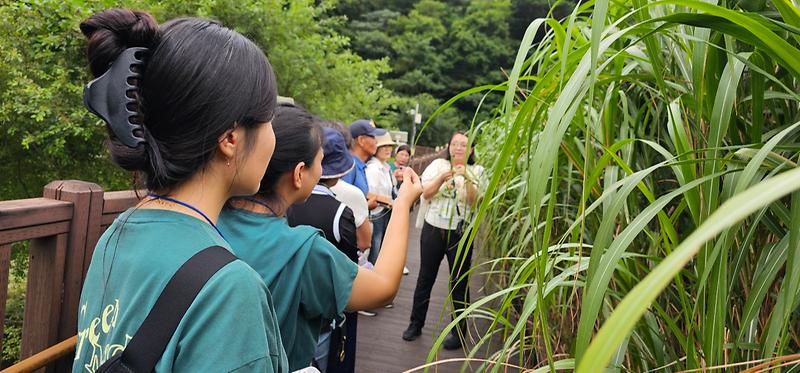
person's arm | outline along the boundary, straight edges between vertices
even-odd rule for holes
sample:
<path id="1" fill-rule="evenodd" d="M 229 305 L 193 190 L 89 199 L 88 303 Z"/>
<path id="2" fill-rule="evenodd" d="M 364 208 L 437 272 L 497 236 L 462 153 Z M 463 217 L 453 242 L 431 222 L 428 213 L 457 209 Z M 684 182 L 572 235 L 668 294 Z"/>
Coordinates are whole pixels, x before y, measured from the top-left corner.
<path id="1" fill-rule="evenodd" d="M 369 190 L 368 196 L 368 204 L 371 210 L 377 207 L 381 204 L 384 205 L 391 206 L 391 196 L 382 193 L 382 180 L 385 176 L 383 175 L 382 164 L 375 162 L 371 162 L 367 164 L 365 172 L 367 178 Z"/>
<path id="2" fill-rule="evenodd" d="M 367 195 L 366 202 L 367 200 L 368 209 L 370 210 L 374 209 L 378 207 L 377 196 L 373 193 L 369 192 Z"/>
<path id="3" fill-rule="evenodd" d="M 441 173 L 429 183 L 424 184 L 424 190 L 422 196 L 427 200 L 431 200 L 438 192 L 443 183 L 447 180 L 452 177 L 453 173 L 450 169 Z"/>
<path id="4" fill-rule="evenodd" d="M 356 229 L 357 243 L 357 247 L 362 250 L 365 250 L 371 247 L 372 233 L 372 224 L 368 219 L 364 219 L 361 225 L 359 225 Z"/>
<path id="5" fill-rule="evenodd" d="M 384 195 L 376 195 L 376 202 L 382 205 L 390 207 L 392 206 L 393 202 L 390 196 Z"/>
<path id="6" fill-rule="evenodd" d="M 350 297 L 346 308 L 351 311 L 369 309 L 384 305 L 392 301 L 399 287 L 407 252 L 410 215 L 410 209 L 422 192 L 422 187 L 418 175 L 410 168 L 406 168 L 404 176 L 405 181 L 402 185 L 391 216 L 379 255 L 373 270 L 368 270 L 360 266 L 354 281 Z"/>
<path id="7" fill-rule="evenodd" d="M 442 185 L 448 178 L 452 176 L 452 171 L 450 171 L 449 162 L 443 159 L 435 159 L 427 166 L 420 177 L 420 179 L 423 185 L 423 192 L 422 196 L 426 201 L 430 201 L 435 197 Z"/>

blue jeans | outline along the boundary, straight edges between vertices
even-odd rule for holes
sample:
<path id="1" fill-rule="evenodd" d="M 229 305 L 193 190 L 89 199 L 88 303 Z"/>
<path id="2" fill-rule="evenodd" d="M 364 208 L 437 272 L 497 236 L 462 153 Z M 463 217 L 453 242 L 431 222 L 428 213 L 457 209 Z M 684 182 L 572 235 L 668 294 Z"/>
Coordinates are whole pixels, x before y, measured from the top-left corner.
<path id="1" fill-rule="evenodd" d="M 376 263 L 391 214 L 391 210 L 384 210 L 383 212 L 379 213 L 374 216 L 370 216 L 370 220 L 372 223 L 372 239 L 371 248 L 369 252 L 367 260 L 374 265 Z"/>
<path id="2" fill-rule="evenodd" d="M 328 363 L 328 358 L 330 347 L 330 343 L 331 331 L 326 331 L 328 332 L 321 333 L 319 337 L 315 351 L 314 358 L 316 365 L 321 372 L 326 372 Z"/>

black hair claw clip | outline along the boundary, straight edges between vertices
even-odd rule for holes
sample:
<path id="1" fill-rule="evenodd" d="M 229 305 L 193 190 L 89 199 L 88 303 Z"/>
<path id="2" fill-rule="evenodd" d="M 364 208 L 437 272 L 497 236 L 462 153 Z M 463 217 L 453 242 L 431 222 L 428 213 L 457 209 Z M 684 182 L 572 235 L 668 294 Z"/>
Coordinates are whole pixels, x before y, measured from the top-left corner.
<path id="1" fill-rule="evenodd" d="M 141 79 L 141 73 L 132 68 L 138 65 L 140 69 L 144 67 L 144 60 L 136 56 L 137 52 L 141 55 L 147 52 L 148 48 L 132 47 L 123 51 L 104 74 L 88 83 L 84 90 L 84 103 L 91 112 L 106 121 L 118 140 L 130 147 L 135 147 L 146 141 L 141 135 L 143 130 L 142 125 L 132 122 L 131 118 L 140 114 L 129 109 L 128 104 L 137 104 L 136 100 L 128 96 L 128 92 L 138 88 L 129 83 L 129 79 Z"/>

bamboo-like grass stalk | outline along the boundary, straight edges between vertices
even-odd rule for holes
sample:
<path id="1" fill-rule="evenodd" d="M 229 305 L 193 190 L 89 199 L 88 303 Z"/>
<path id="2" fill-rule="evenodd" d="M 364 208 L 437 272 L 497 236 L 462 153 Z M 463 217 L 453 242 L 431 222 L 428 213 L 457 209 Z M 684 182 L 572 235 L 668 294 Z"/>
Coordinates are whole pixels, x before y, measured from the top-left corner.
<path id="1" fill-rule="evenodd" d="M 480 160 L 490 173 L 482 201 L 472 217 L 473 233 L 462 241 L 462 249 L 484 232 L 479 241 L 489 284 L 498 284 L 497 290 L 474 303 L 458 319 L 492 319 L 486 338 L 481 338 L 468 356 L 550 372 L 567 367 L 586 373 L 604 367 L 631 371 L 699 369 L 715 366 L 754 365 L 760 360 L 799 353 L 800 293 L 800 172 L 796 166 L 800 121 L 800 10 L 792 0 L 770 0 L 761 11 L 747 11 L 726 0 L 717 4 L 692 0 L 614 2 L 598 0 L 582 3 L 565 20 L 537 19 L 528 27 L 507 81 L 470 90 L 447 102 L 437 113 L 468 94 L 504 94 L 500 107 L 487 110 L 490 119 L 473 125 L 472 135 Z M 483 357 L 491 336 L 504 336 L 500 348 Z M 431 362 L 446 333 L 456 324 L 448 325 L 428 356 Z M 484 369 L 498 371 L 502 364 L 487 364 Z"/>

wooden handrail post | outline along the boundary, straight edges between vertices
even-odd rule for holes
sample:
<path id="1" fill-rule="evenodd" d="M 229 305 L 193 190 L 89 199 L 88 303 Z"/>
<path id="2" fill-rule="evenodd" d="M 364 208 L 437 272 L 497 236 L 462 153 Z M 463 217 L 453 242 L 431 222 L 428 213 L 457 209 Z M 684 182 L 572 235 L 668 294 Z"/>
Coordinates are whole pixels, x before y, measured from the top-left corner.
<path id="1" fill-rule="evenodd" d="M 54 181 L 45 186 L 43 196 L 52 199 L 71 202 L 73 206 L 69 232 L 65 234 L 31 240 L 30 263 L 24 320 L 21 358 L 28 357 L 74 335 L 77 329 L 77 316 L 81 287 L 96 243 L 102 231 L 101 225 L 103 209 L 103 189 L 96 184 L 80 181 L 69 180 L 65 181 Z M 60 361 L 55 367 L 56 371 L 70 371 L 71 358 Z"/>
<path id="2" fill-rule="evenodd" d="M 82 181 L 69 180 L 65 181 L 54 181 L 46 185 L 44 189 L 44 197 L 73 203 L 73 215 L 68 239 L 64 275 L 64 290 L 61 311 L 62 317 L 59 324 L 57 341 L 62 341 L 74 335 L 77 329 L 77 315 L 81 290 L 94 248 L 102 232 L 101 223 L 103 211 L 104 192 L 99 185 Z"/>
<path id="3" fill-rule="evenodd" d="M 61 298 L 63 286 L 63 266 L 67 243 L 67 234 L 60 234 L 56 235 L 32 239 L 29 252 L 29 264 L 22 333 L 21 354 L 22 359 L 35 354 L 49 347 L 57 342 L 58 324 L 62 315 L 60 314 Z"/>

